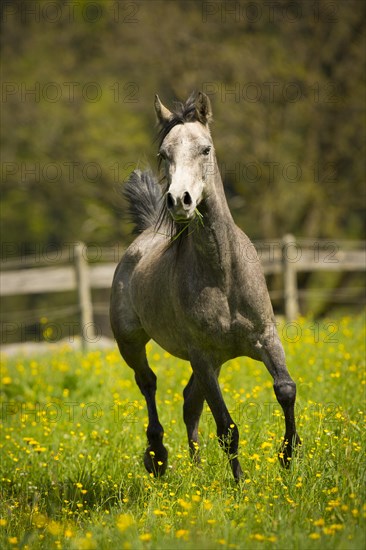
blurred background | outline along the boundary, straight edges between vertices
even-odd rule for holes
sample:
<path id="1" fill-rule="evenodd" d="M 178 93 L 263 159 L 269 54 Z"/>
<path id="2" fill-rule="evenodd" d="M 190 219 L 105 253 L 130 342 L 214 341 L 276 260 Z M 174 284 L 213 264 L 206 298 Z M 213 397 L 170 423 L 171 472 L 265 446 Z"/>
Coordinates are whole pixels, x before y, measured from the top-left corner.
<path id="1" fill-rule="evenodd" d="M 185 100 L 193 90 L 202 90 L 210 96 L 214 113 L 213 138 L 229 204 L 237 224 L 256 242 L 279 242 L 288 232 L 304 242 L 321 243 L 331 251 L 343 245 L 350 248 L 365 235 L 365 82 L 364 78 L 366 5 L 362 0 L 277 1 L 112 1 L 84 0 L 22 1 L 2 2 L 2 270 L 20 269 L 56 260 L 59 250 L 68 250 L 78 240 L 97 251 L 107 246 L 118 257 L 132 239 L 121 191 L 124 180 L 135 167 L 156 166 L 156 132 L 153 102 L 156 91 L 170 109 L 175 100 Z M 299 273 L 299 289 L 325 288 L 335 291 L 303 299 L 300 312 L 314 315 L 335 314 L 339 309 L 364 307 L 365 297 L 362 272 L 317 272 Z M 7 333 L 5 343 L 47 333 L 41 328 L 48 320 L 48 311 L 56 310 L 72 299 L 71 294 L 35 294 L 3 297 L 3 322 L 17 324 L 19 329 Z M 98 321 L 108 334 L 108 320 L 105 310 Z M 107 288 L 92 300 L 108 302 Z M 21 335 L 21 323 L 34 327 L 25 337 Z M 274 275 L 269 277 L 269 286 L 275 290 L 280 284 Z M 345 301 L 332 299 L 349 288 Z M 89 255 L 88 260 L 103 260 L 102 254 Z M 274 307 L 281 313 L 281 300 Z"/>

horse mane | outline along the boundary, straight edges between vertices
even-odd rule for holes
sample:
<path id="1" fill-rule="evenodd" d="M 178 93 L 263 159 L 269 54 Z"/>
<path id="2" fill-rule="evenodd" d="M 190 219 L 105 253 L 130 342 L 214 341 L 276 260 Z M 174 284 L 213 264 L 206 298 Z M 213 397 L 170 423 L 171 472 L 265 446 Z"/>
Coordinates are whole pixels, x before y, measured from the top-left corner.
<path id="1" fill-rule="evenodd" d="M 168 134 L 176 125 L 180 124 L 184 124 L 186 122 L 193 122 L 198 121 L 204 124 L 204 122 L 196 108 L 197 92 L 192 92 L 188 99 L 187 99 L 185 103 L 179 102 L 175 102 L 175 107 L 173 111 L 172 110 L 172 115 L 166 123 L 160 125 L 157 138 L 160 147 L 165 138 Z"/>

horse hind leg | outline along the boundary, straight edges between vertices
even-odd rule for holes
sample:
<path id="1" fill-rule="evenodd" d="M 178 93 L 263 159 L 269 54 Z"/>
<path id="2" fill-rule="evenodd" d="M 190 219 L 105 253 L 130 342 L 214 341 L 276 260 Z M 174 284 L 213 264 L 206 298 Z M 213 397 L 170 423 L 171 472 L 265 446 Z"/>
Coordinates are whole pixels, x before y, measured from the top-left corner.
<path id="1" fill-rule="evenodd" d="M 183 416 L 186 426 L 189 446 L 191 458 L 198 464 L 200 461 L 199 450 L 198 427 L 203 408 L 204 398 L 201 390 L 193 373 L 183 393 L 184 399 L 183 412 Z"/>
<path id="2" fill-rule="evenodd" d="M 156 376 L 149 366 L 146 357 L 145 345 L 149 339 L 147 335 L 142 346 L 131 345 L 130 343 L 118 343 L 121 354 L 125 361 L 135 371 L 135 379 L 138 386 L 146 401 L 148 416 L 148 425 L 146 433 L 148 441 L 148 446 L 144 454 L 144 464 L 147 471 L 155 476 L 160 476 L 165 473 L 168 463 L 168 452 L 163 443 L 164 431 L 159 419 L 156 404 L 156 397 L 157 380 Z"/>
<path id="3" fill-rule="evenodd" d="M 207 362 L 200 356 L 196 358 L 192 357 L 191 362 L 192 367 L 197 384 L 209 406 L 216 422 L 218 439 L 221 446 L 228 456 L 235 481 L 239 481 L 243 474 L 238 458 L 238 450 L 239 434 L 238 429 L 233 421 L 225 404 L 218 381 L 218 375 L 221 368 L 214 368 Z"/>

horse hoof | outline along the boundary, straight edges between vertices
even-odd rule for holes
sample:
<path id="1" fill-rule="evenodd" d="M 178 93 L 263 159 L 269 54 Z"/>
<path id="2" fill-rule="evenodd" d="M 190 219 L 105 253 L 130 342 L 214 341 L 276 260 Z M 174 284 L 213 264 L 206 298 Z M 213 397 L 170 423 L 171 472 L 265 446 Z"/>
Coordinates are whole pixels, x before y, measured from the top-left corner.
<path id="1" fill-rule="evenodd" d="M 201 464 L 201 459 L 199 450 L 197 445 L 197 447 L 191 448 L 189 449 L 190 453 L 190 457 L 192 464 L 194 464 L 196 466 L 200 466 Z"/>
<path id="2" fill-rule="evenodd" d="M 243 472 L 239 462 L 238 459 L 233 459 L 231 465 L 234 478 L 237 483 L 239 483 L 243 478 Z"/>
<path id="3" fill-rule="evenodd" d="M 156 478 L 162 476 L 165 472 L 167 468 L 168 462 L 168 453 L 165 447 L 162 445 L 156 452 L 150 447 L 147 448 L 144 454 L 144 464 L 147 471 L 153 474 Z"/>
<path id="4" fill-rule="evenodd" d="M 283 441 L 279 450 L 278 455 L 279 460 L 282 467 L 286 468 L 286 469 L 290 467 L 291 462 L 293 454 L 297 446 L 301 445 L 301 441 L 298 435 L 296 434 L 291 445 L 287 440 Z"/>

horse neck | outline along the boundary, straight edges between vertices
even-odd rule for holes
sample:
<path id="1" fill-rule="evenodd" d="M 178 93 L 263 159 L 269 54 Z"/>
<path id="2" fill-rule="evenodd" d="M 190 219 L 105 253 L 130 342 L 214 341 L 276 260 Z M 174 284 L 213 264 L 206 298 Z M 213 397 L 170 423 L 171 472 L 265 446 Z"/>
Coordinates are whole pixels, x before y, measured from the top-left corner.
<path id="1" fill-rule="evenodd" d="M 208 184 L 208 195 L 204 200 L 201 208 L 199 208 L 203 215 L 202 224 L 190 236 L 196 256 L 206 264 L 217 266 L 221 271 L 227 267 L 228 259 L 228 251 L 233 239 L 235 228 L 235 224 L 228 206 L 221 177 L 215 159 L 215 169 Z"/>

